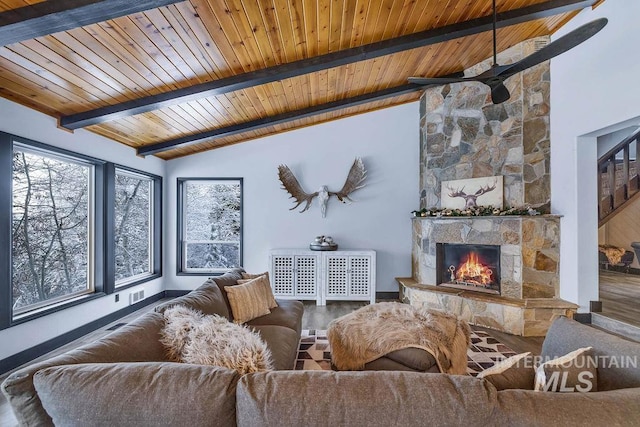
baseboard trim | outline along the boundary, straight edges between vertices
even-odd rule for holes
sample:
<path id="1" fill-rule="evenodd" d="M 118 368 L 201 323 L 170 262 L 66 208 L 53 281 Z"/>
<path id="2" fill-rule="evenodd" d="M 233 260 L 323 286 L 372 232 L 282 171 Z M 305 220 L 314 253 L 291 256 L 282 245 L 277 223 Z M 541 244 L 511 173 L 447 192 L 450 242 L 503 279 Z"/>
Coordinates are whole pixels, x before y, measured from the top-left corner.
<path id="1" fill-rule="evenodd" d="M 591 324 L 592 322 L 592 318 L 591 313 L 574 313 L 573 318 L 575 320 L 580 323 L 585 324 Z"/>
<path id="2" fill-rule="evenodd" d="M 376 292 L 376 299 L 383 300 L 399 300 L 399 292 Z"/>
<path id="3" fill-rule="evenodd" d="M 627 274 L 636 275 L 640 275 L 640 269 L 632 267 L 626 268 L 628 267 L 611 265 L 607 268 L 602 268 L 602 267 L 598 270 L 605 272 L 610 271 Z"/>
<path id="4" fill-rule="evenodd" d="M 4 374 L 41 356 L 102 327 L 157 301 L 165 297 L 165 290 L 139 302 L 119 310 L 49 340 L 4 359 L 0 360 L 0 375 Z"/>

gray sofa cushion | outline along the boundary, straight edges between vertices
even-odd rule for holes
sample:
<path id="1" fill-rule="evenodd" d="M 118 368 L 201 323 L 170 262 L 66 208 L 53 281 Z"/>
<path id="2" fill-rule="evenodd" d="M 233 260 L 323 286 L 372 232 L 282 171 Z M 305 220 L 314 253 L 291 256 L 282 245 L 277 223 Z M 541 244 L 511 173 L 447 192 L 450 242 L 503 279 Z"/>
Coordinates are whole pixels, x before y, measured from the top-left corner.
<path id="1" fill-rule="evenodd" d="M 99 340 L 45 361 L 28 366 L 11 374 L 2 384 L 3 391 L 11 405 L 16 416 L 21 425 L 51 425 L 51 420 L 44 410 L 33 385 L 33 374 L 37 371 L 51 366 L 88 363 L 167 361 L 166 350 L 160 342 L 160 331 L 164 324 L 163 316 L 158 313 L 148 313 Z"/>
<path id="2" fill-rule="evenodd" d="M 472 377 L 395 371 L 360 371 L 356 372 L 308 371 L 282 371 L 246 375 L 239 380 L 237 391 L 237 422 L 239 426 L 292 426 L 296 425 L 317 426 L 408 426 L 413 425 L 464 426 L 479 426 L 494 425 L 497 390 L 490 384 Z"/>
<path id="3" fill-rule="evenodd" d="M 640 426 L 640 389 L 632 389 L 616 390 L 605 392 L 581 393 L 559 393 L 512 389 L 498 392 L 498 398 L 500 422 L 494 423 L 498 425 L 519 426 L 583 426 L 587 425 L 600 426 Z"/>
<path id="4" fill-rule="evenodd" d="M 231 315 L 226 300 L 226 295 L 223 296 L 221 291 L 212 277 L 201 286 L 185 295 L 171 300 L 159 305 L 155 309 L 156 312 L 161 313 L 174 306 L 179 305 L 183 305 L 200 311 L 206 314 L 216 314 L 231 319 Z"/>
<path id="5" fill-rule="evenodd" d="M 400 367 L 401 370 L 415 371 L 420 372 L 439 372 L 435 358 L 428 352 L 423 349 L 415 348 L 407 348 L 391 352 L 380 358 L 365 364 L 365 370 L 388 370 Z"/>
<path id="6" fill-rule="evenodd" d="M 300 337 L 295 331 L 285 326 L 271 325 L 256 325 L 248 327 L 257 332 L 264 341 L 271 352 L 273 367 L 276 370 L 290 370 L 294 368 Z"/>
<path id="7" fill-rule="evenodd" d="M 561 316 L 553 322 L 544 341 L 541 354 L 544 360 L 556 358 L 582 347 L 592 347 L 592 354 L 598 359 L 598 390 L 603 391 L 623 388 L 640 387 L 640 364 L 636 361 L 640 356 L 640 344 L 617 337 L 589 326 L 583 325 L 573 320 Z M 636 360 L 635 366 L 629 362 Z"/>
<path id="8" fill-rule="evenodd" d="M 216 425 L 225 426 L 235 426 L 235 390 L 239 375 L 228 369 L 205 366 L 171 363 L 157 363 L 84 364 L 52 367 L 37 372 L 34 377 L 34 384 L 44 407 L 56 425 L 73 426 L 187 426 L 191 427 Z"/>
<path id="9" fill-rule="evenodd" d="M 304 307 L 302 302 L 293 300 L 278 300 L 278 307 L 271 309 L 270 314 L 253 319 L 245 323 L 250 326 L 267 325 L 275 325 L 287 327 L 295 331 L 299 335 L 301 331 L 302 318 Z"/>

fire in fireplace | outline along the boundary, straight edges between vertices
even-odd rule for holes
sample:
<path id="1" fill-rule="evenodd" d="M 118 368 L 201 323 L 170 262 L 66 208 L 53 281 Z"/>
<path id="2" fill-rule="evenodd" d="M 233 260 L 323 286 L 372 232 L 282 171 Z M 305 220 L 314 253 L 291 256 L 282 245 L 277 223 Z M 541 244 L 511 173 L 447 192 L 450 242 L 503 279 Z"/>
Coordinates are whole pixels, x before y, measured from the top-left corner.
<path id="1" fill-rule="evenodd" d="M 437 285 L 467 290 L 496 294 L 500 294 L 500 245 L 479 245 L 438 243 L 436 257 L 437 269 Z"/>

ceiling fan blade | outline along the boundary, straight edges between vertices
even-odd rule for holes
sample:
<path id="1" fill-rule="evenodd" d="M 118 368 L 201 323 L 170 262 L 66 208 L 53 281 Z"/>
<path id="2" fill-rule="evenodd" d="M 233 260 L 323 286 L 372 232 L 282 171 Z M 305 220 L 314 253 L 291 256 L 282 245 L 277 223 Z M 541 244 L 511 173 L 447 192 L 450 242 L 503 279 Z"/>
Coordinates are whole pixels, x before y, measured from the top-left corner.
<path id="1" fill-rule="evenodd" d="M 443 85 L 453 83 L 457 83 L 469 80 L 464 78 L 450 77 L 423 78 L 421 77 L 409 77 L 408 79 L 409 83 L 420 85 Z"/>
<path id="2" fill-rule="evenodd" d="M 501 81 L 490 85 L 492 102 L 495 104 L 499 104 L 507 101 L 510 97 L 510 93 Z"/>
<path id="3" fill-rule="evenodd" d="M 583 25 L 552 42 L 545 47 L 515 63 L 500 73 L 501 78 L 505 78 L 557 56 L 569 50 L 585 41 L 600 31 L 608 22 L 607 18 L 601 18 Z"/>

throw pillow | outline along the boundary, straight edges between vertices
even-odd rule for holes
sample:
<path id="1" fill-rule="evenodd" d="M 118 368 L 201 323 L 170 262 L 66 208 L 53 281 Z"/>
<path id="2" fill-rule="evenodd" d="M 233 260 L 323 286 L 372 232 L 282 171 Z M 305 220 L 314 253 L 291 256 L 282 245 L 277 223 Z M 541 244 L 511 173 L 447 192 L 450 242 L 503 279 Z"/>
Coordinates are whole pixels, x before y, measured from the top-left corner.
<path id="1" fill-rule="evenodd" d="M 571 352 L 564 356 L 542 363 L 536 370 L 535 391 L 566 392 L 593 392 L 597 391 L 597 368 L 596 364 L 591 356 L 591 347 L 584 347 Z"/>
<path id="2" fill-rule="evenodd" d="M 265 295 L 264 286 L 258 278 L 246 283 L 234 286 L 229 286 L 224 288 L 227 294 L 235 323 L 245 323 L 255 318 L 270 314 L 269 302 Z"/>
<path id="3" fill-rule="evenodd" d="M 226 318 L 216 315 L 204 315 L 200 312 L 184 306 L 176 306 L 164 311 L 165 325 L 161 332 L 161 341 L 166 347 L 171 360 L 186 363 L 226 367 L 242 374 L 272 370 L 271 352 L 259 335 L 246 327 L 229 322 Z"/>
<path id="4" fill-rule="evenodd" d="M 535 369 L 533 357 L 530 352 L 526 352 L 508 358 L 497 363 L 493 366 L 479 373 L 477 378 L 483 378 L 493 384 L 497 390 L 516 389 L 533 390 L 535 379 Z"/>
<path id="5" fill-rule="evenodd" d="M 258 275 L 254 278 L 250 278 L 242 279 L 238 280 L 238 284 L 243 284 L 248 283 L 252 281 L 258 281 L 259 285 L 262 289 L 263 295 L 268 304 L 270 310 L 279 306 L 275 299 L 271 286 L 269 279 L 268 273 L 264 273 L 266 274 Z M 245 276 L 245 274 L 242 275 Z"/>
<path id="6" fill-rule="evenodd" d="M 254 279 L 261 276 L 266 276 L 269 281 L 269 273 L 268 271 L 264 271 L 266 272 L 254 274 L 250 273 L 245 273 L 247 272 L 242 273 L 242 279 Z"/>

